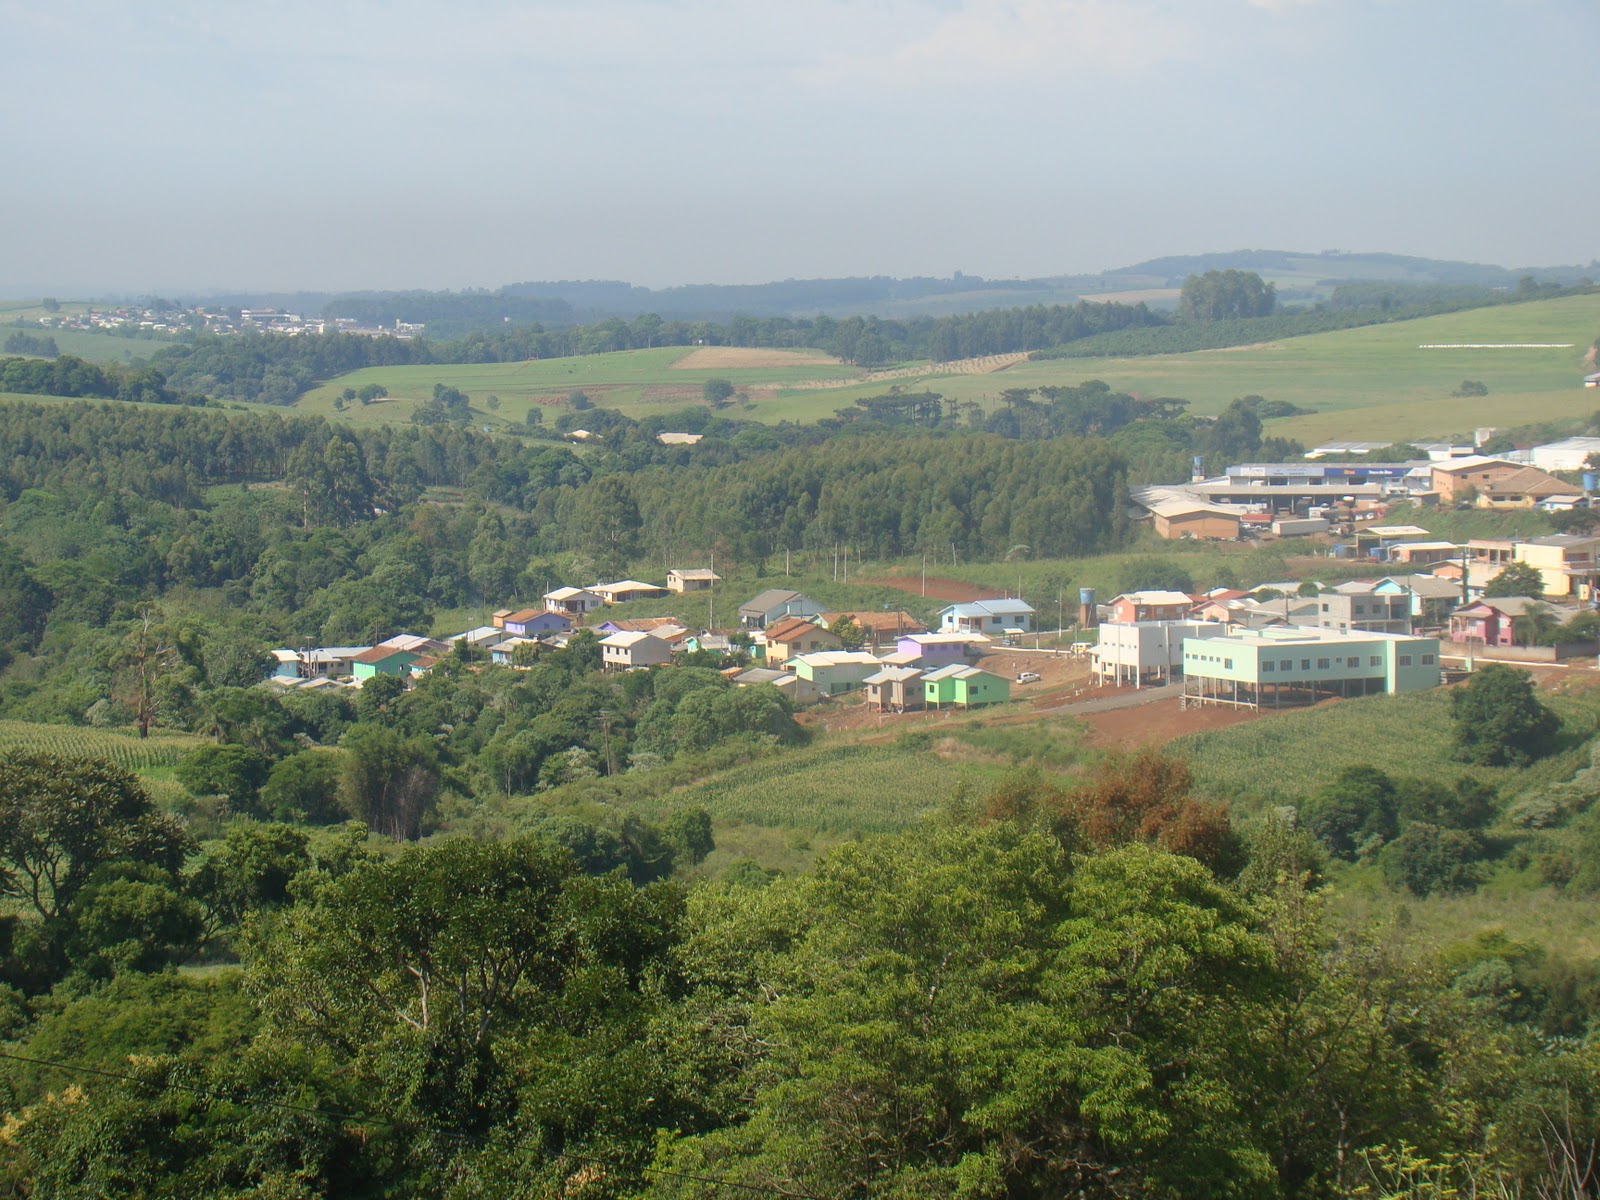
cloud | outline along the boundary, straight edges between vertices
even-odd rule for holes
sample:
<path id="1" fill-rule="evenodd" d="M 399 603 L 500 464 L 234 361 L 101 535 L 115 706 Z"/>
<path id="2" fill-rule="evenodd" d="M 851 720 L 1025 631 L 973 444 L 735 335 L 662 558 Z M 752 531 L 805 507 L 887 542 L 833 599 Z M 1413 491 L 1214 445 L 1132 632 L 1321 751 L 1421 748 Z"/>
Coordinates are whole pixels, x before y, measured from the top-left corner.
<path id="1" fill-rule="evenodd" d="M 795 72 L 802 82 L 822 89 L 871 82 L 893 87 L 956 86 L 971 82 L 1036 84 L 1042 76 L 1071 73 L 1119 76 L 1138 74 L 1163 63 L 1194 56 L 1195 39 L 1178 13 L 1140 0 L 965 0 L 957 10 L 938 17 L 924 34 L 882 50 L 833 55 Z"/>

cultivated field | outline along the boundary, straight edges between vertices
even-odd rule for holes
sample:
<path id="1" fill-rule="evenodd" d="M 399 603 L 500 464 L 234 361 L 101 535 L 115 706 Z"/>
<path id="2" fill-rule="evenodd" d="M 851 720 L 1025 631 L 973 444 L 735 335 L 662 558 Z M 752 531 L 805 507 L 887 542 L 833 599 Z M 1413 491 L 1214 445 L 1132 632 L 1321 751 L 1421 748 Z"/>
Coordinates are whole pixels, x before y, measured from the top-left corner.
<path id="1" fill-rule="evenodd" d="M 1582 417 L 1600 406 L 1600 395 L 1581 386 L 1586 352 L 1600 330 L 1600 294 L 1502 306 L 1223 350 L 1133 358 L 1018 361 L 1018 356 L 996 356 L 963 364 L 909 364 L 870 373 L 841 368 L 825 356 L 791 352 L 668 348 L 522 363 L 368 369 L 341 377 L 301 398 L 299 409 L 333 415 L 333 398 L 345 387 L 381 382 L 396 398 L 347 410 L 343 419 L 365 424 L 406 419 L 439 381 L 469 393 L 485 424 L 522 421 L 531 405 L 558 406 L 572 389 L 582 389 L 593 401 L 638 416 L 696 402 L 704 378 L 726 376 L 749 395 L 729 414 L 764 421 L 813 421 L 895 384 L 910 392 L 926 387 L 956 399 L 992 403 L 1007 388 L 1074 384 L 1093 378 L 1141 395 L 1185 398 L 1196 414 L 1215 414 L 1238 396 L 1256 394 L 1314 410 L 1312 415 L 1271 422 L 1268 431 L 1311 441 L 1340 437 L 1373 440 L 1437 437 L 1470 432 L 1474 427 Z M 1426 344 L 1555 343 L 1555 349 L 1420 349 Z M 1467 378 L 1487 385 L 1486 397 L 1456 398 L 1450 395 Z M 501 408 L 492 412 L 485 405 L 489 394 L 500 396 Z M 745 364 L 704 368 L 695 363 Z"/>
<path id="2" fill-rule="evenodd" d="M 153 730 L 149 739 L 139 739 L 135 731 L 33 723 L 0 719 L 0 757 L 21 753 L 49 753 L 63 756 L 101 758 L 136 774 L 174 767 L 184 753 L 206 743 L 206 739 L 193 734 L 164 730 Z"/>

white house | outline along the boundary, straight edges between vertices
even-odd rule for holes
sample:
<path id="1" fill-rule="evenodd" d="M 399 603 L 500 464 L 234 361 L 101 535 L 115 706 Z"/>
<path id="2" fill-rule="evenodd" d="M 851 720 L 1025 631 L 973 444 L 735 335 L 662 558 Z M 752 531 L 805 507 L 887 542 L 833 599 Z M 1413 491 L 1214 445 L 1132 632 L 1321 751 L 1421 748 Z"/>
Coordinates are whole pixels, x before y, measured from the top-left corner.
<path id="1" fill-rule="evenodd" d="M 606 601 L 593 590 L 564 586 L 542 596 L 545 608 L 554 611 L 580 618 L 601 607 Z"/>
<path id="2" fill-rule="evenodd" d="M 983 633 L 990 636 L 1014 631 L 1026 633 L 1034 630 L 1035 609 L 1020 599 L 1001 599 L 951 605 L 940 611 L 940 630 L 947 632 Z"/>
<path id="3" fill-rule="evenodd" d="M 669 642 L 645 632 L 619 632 L 601 640 L 599 644 L 602 652 L 602 665 L 604 669 L 613 671 L 667 664 L 672 661 L 673 647 Z"/>

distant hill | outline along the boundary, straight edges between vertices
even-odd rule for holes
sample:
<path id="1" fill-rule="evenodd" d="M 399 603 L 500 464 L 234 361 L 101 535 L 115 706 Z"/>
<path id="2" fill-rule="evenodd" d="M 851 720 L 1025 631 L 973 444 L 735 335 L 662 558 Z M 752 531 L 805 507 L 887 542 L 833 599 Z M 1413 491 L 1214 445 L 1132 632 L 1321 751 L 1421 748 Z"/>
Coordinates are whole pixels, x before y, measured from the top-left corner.
<path id="1" fill-rule="evenodd" d="M 228 295 L 227 302 L 244 306 L 291 306 L 300 311 L 386 323 L 397 320 L 427 325 L 431 337 L 450 337 L 511 323 L 559 328 L 654 313 L 668 320 L 726 321 L 738 317 L 876 316 L 903 320 L 1040 304 L 1071 304 L 1082 298 L 1125 296 L 1159 306 L 1175 302 L 1175 290 L 1191 274 L 1230 268 L 1257 272 L 1277 286 L 1282 303 L 1311 304 L 1330 300 L 1335 287 L 1356 283 L 1389 283 L 1408 286 L 1510 288 L 1529 275 L 1540 281 L 1569 284 L 1600 275 L 1600 264 L 1523 268 L 1387 254 L 1245 249 L 1224 252 L 1163 257 L 1095 274 L 1041 276 L 1023 279 L 990 279 L 957 271 L 947 278 L 876 276 L 786 280 L 747 285 L 695 284 L 653 289 L 615 280 L 518 281 L 493 290 L 370 292 L 325 295 Z"/>

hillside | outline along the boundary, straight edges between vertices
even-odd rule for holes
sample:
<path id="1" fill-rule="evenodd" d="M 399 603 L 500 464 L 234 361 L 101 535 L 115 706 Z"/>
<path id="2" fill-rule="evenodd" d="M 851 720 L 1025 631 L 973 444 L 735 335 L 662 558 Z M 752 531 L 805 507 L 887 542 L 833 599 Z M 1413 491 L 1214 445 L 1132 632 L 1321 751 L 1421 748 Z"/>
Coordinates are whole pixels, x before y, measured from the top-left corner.
<path id="1" fill-rule="evenodd" d="M 594 402 L 639 417 L 697 402 L 705 378 L 727 377 L 749 395 L 730 412 L 761 421 L 813 421 L 892 386 L 990 405 L 1007 388 L 1070 385 L 1092 378 L 1140 395 L 1182 397 L 1201 415 L 1216 414 L 1237 396 L 1256 394 L 1313 410 L 1313 414 L 1272 423 L 1271 432 L 1307 440 L 1341 437 L 1368 440 L 1435 437 L 1469 432 L 1477 426 L 1555 420 L 1587 414 L 1597 399 L 1581 387 L 1585 354 L 1600 329 L 1600 294 L 1485 308 L 1225 350 L 1133 358 L 945 364 L 910 364 L 887 372 L 865 372 L 841 366 L 819 353 L 773 365 L 772 352 L 725 350 L 721 366 L 697 366 L 701 352 L 672 348 L 504 364 L 375 368 L 344 375 L 302 397 L 297 409 L 332 416 L 334 399 L 346 388 L 379 382 L 392 393 L 388 402 L 348 408 L 343 419 L 365 424 L 404 421 L 438 382 L 467 391 L 486 423 L 520 423 L 534 402 L 556 411 L 568 392 L 581 388 Z M 1421 349 L 1425 344 L 1546 343 L 1555 349 Z M 1450 395 L 1465 379 L 1482 381 L 1490 394 L 1463 400 Z M 490 393 L 501 398 L 498 411 L 485 408 Z"/>

